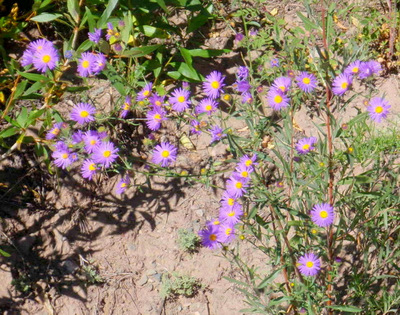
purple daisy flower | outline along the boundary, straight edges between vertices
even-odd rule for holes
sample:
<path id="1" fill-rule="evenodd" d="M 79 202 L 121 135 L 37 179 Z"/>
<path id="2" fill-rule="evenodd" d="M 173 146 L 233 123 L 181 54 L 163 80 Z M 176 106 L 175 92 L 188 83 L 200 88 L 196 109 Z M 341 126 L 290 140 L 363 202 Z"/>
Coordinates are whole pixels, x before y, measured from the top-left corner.
<path id="1" fill-rule="evenodd" d="M 104 54 L 100 53 L 94 55 L 94 59 L 92 67 L 92 71 L 94 75 L 96 75 L 100 73 L 106 66 L 107 60 Z"/>
<path id="2" fill-rule="evenodd" d="M 271 58 L 270 65 L 272 67 L 279 67 L 280 65 L 279 59 L 277 58 L 273 58 L 272 60 Z"/>
<path id="3" fill-rule="evenodd" d="M 94 116 L 93 116 L 96 112 L 96 111 L 95 107 L 87 103 L 78 103 L 72 110 L 70 115 L 71 119 L 82 125 L 84 124 L 95 120 Z"/>
<path id="4" fill-rule="evenodd" d="M 290 98 L 284 93 L 279 89 L 271 88 L 268 93 L 267 98 L 269 104 L 273 110 L 280 110 L 289 106 Z"/>
<path id="5" fill-rule="evenodd" d="M 244 80 L 245 78 L 246 80 L 249 75 L 249 69 L 245 66 L 239 66 L 237 70 L 237 75 L 240 79 Z"/>
<path id="6" fill-rule="evenodd" d="M 221 140 L 222 138 L 226 136 L 227 135 L 223 133 L 223 129 L 218 126 L 219 125 L 215 125 L 208 130 L 211 132 L 212 138 L 211 143 Z"/>
<path id="7" fill-rule="evenodd" d="M 308 138 L 303 138 L 299 140 L 295 147 L 299 154 L 306 154 L 315 149 L 314 145 L 317 141 L 317 138 L 315 137 L 310 137 Z"/>
<path id="8" fill-rule="evenodd" d="M 287 72 L 287 76 L 291 78 L 291 79 L 295 78 L 295 74 L 293 70 L 288 70 Z"/>
<path id="9" fill-rule="evenodd" d="M 152 90 L 153 84 L 154 83 L 150 82 L 149 83 L 145 85 L 145 86 L 137 95 L 137 101 L 141 101 L 150 97 L 152 93 Z"/>
<path id="10" fill-rule="evenodd" d="M 299 262 L 299 266 L 298 268 L 303 275 L 308 276 L 313 276 L 317 275 L 321 268 L 320 267 L 320 261 L 318 257 L 313 253 L 306 253 L 304 256 L 300 257 Z"/>
<path id="11" fill-rule="evenodd" d="M 380 123 L 382 119 L 386 118 L 388 114 L 391 107 L 385 99 L 379 97 L 375 97 L 368 103 L 370 104 L 367 108 L 369 116 L 373 121 Z"/>
<path id="12" fill-rule="evenodd" d="M 46 39 L 39 39 L 32 42 L 28 45 L 28 49 L 34 53 L 36 53 L 46 49 L 49 47 L 54 47 L 52 42 Z"/>
<path id="13" fill-rule="evenodd" d="M 93 42 L 97 44 L 97 42 L 98 44 L 101 38 L 102 32 L 102 30 L 100 29 L 94 28 L 94 32 L 88 32 L 88 39 Z"/>
<path id="14" fill-rule="evenodd" d="M 162 108 L 158 107 L 153 107 L 153 109 L 147 112 L 146 117 L 147 120 L 146 123 L 149 129 L 152 129 L 150 130 L 154 131 L 158 130 L 161 126 L 161 122 L 166 119 L 165 117 L 166 113 Z"/>
<path id="15" fill-rule="evenodd" d="M 296 78 L 297 83 L 300 89 L 307 93 L 309 93 L 313 91 L 317 86 L 317 79 L 314 74 L 310 73 L 303 71 L 305 72 L 300 72 L 300 73 Z"/>
<path id="16" fill-rule="evenodd" d="M 246 180 L 234 173 L 230 177 L 227 181 L 226 184 L 226 190 L 229 195 L 235 198 L 238 198 L 242 196 L 247 192 L 245 188 L 249 187 L 248 186 L 248 179 Z"/>
<path id="17" fill-rule="evenodd" d="M 83 140 L 83 135 L 84 135 L 82 131 L 80 130 L 78 130 L 72 134 L 71 139 L 73 144 L 78 144 L 82 142 Z"/>
<path id="18" fill-rule="evenodd" d="M 237 166 L 241 165 L 241 164 L 247 167 L 253 167 L 253 165 L 257 165 L 259 163 L 255 163 L 257 159 L 257 155 L 255 154 L 251 157 L 250 157 L 247 155 L 245 155 L 241 157 Z"/>
<path id="19" fill-rule="evenodd" d="M 105 36 L 108 41 L 110 40 L 111 36 L 114 36 L 114 28 L 112 24 L 113 23 L 108 22 L 107 25 L 107 31 L 106 36 Z"/>
<path id="20" fill-rule="evenodd" d="M 117 148 L 115 148 L 113 143 L 109 141 L 105 141 L 107 142 L 102 142 L 97 146 L 95 147 L 93 151 L 92 158 L 95 163 L 101 164 L 106 168 L 110 167 L 113 162 L 118 158 L 118 154 L 116 153 L 120 150 Z"/>
<path id="21" fill-rule="evenodd" d="M 232 196 L 226 191 L 225 190 L 222 196 L 221 201 L 222 208 L 227 208 L 229 209 L 237 205 L 241 206 L 240 205 L 237 201 L 237 198 L 236 198 Z"/>
<path id="22" fill-rule="evenodd" d="M 222 247 L 221 242 L 219 234 L 220 225 L 208 225 L 206 228 L 198 232 L 199 237 L 200 235 L 202 245 L 211 249 L 216 249 Z"/>
<path id="23" fill-rule="evenodd" d="M 207 227 L 212 226 L 219 226 L 221 223 L 219 219 L 217 217 L 216 219 L 210 220 L 206 222 L 206 225 Z"/>
<path id="24" fill-rule="evenodd" d="M 219 214 L 219 218 L 221 222 L 225 222 L 233 225 L 239 222 L 243 214 L 242 206 L 236 202 L 231 206 L 225 206 L 221 207 Z M 234 199 L 232 198 L 232 200 L 236 200 Z"/>
<path id="25" fill-rule="evenodd" d="M 200 125 L 199 121 L 195 120 L 192 120 L 190 123 L 192 127 L 190 130 L 190 133 L 193 134 L 201 134 Z"/>
<path id="26" fill-rule="evenodd" d="M 95 56 L 91 53 L 89 52 L 85 52 L 83 53 L 82 53 L 80 58 L 78 61 L 78 65 L 77 70 L 80 76 L 83 77 L 87 77 L 93 74 L 93 67 L 96 60 Z"/>
<path id="27" fill-rule="evenodd" d="M 359 77 L 360 79 L 364 79 L 373 75 L 374 74 L 378 74 L 382 69 L 381 65 L 379 62 L 372 60 L 373 61 L 362 62 L 360 66 L 359 73 Z"/>
<path id="28" fill-rule="evenodd" d="M 182 88 L 186 90 L 190 90 L 190 83 L 185 81 L 183 81 L 182 84 Z"/>
<path id="29" fill-rule="evenodd" d="M 60 144 L 59 142 L 56 146 L 56 150 L 52 153 L 52 158 L 54 159 L 53 163 L 58 167 L 60 167 L 64 169 L 73 163 L 75 159 L 73 153 L 68 149 L 64 143 Z"/>
<path id="30" fill-rule="evenodd" d="M 126 96 L 125 100 L 122 106 L 122 111 L 120 115 L 121 118 L 126 118 L 129 113 L 131 109 L 132 104 L 130 96 Z"/>
<path id="31" fill-rule="evenodd" d="M 83 163 L 81 167 L 81 173 L 82 177 L 91 180 L 94 175 L 96 174 L 96 170 L 98 169 L 96 165 L 93 161 L 94 160 L 86 159 Z"/>
<path id="32" fill-rule="evenodd" d="M 249 30 L 249 34 L 252 38 L 253 37 L 257 36 L 258 32 L 258 30 L 254 28 L 251 28 L 250 32 Z"/>
<path id="33" fill-rule="evenodd" d="M 250 180 L 250 174 L 254 171 L 253 167 L 244 165 L 244 164 L 239 163 L 236 167 L 235 169 L 235 173 L 239 176 L 246 180 Z"/>
<path id="34" fill-rule="evenodd" d="M 251 104 L 253 101 L 253 99 L 252 95 L 248 92 L 246 92 L 242 94 L 241 99 L 242 104 Z"/>
<path id="35" fill-rule="evenodd" d="M 235 36 L 235 41 L 239 42 L 243 40 L 244 39 L 244 35 L 241 33 L 237 33 Z"/>
<path id="36" fill-rule="evenodd" d="M 61 129 L 63 126 L 63 122 L 58 122 L 60 123 L 55 123 L 51 129 L 50 129 L 46 135 L 46 139 L 49 140 L 51 140 L 57 138 L 61 131 Z"/>
<path id="37" fill-rule="evenodd" d="M 201 100 L 196 107 L 195 110 L 197 114 L 206 113 L 209 115 L 210 115 L 216 111 L 218 106 L 218 104 L 214 99 L 210 98 L 205 98 Z"/>
<path id="38" fill-rule="evenodd" d="M 213 71 L 204 79 L 206 79 L 203 83 L 203 88 L 206 94 L 210 97 L 215 99 L 219 97 L 219 96 L 222 91 L 222 87 L 225 87 L 224 80 L 225 79 L 219 71 Z"/>
<path id="39" fill-rule="evenodd" d="M 171 144 L 167 142 L 163 142 L 159 145 L 158 145 L 154 148 L 152 161 L 156 164 L 160 164 L 163 168 L 164 167 L 168 166 L 176 161 L 177 149 L 176 147 Z"/>
<path id="40" fill-rule="evenodd" d="M 321 227 L 326 227 L 332 224 L 334 220 L 334 209 L 330 204 L 326 203 L 322 203 L 320 204 L 316 204 L 310 212 L 312 221 L 317 225 Z"/>
<path id="41" fill-rule="evenodd" d="M 93 153 L 94 149 L 101 143 L 101 140 L 99 135 L 97 131 L 92 130 L 88 130 L 90 131 L 85 132 L 82 137 L 83 140 L 85 145 L 85 149 L 89 154 Z"/>
<path id="42" fill-rule="evenodd" d="M 69 50 L 65 51 L 64 55 L 66 59 L 71 60 L 72 60 L 74 52 L 73 50 Z"/>
<path id="43" fill-rule="evenodd" d="M 173 109 L 178 112 L 182 112 L 186 110 L 192 102 L 189 99 L 190 95 L 190 91 L 181 88 L 177 88 L 172 92 L 172 96 L 169 98 L 169 102 L 172 106 L 172 110 Z"/>
<path id="44" fill-rule="evenodd" d="M 237 80 L 232 86 L 235 90 L 241 93 L 243 93 L 248 92 L 251 88 L 251 87 L 250 83 L 246 80 Z"/>
<path id="45" fill-rule="evenodd" d="M 33 64 L 33 60 L 34 52 L 32 50 L 28 49 L 26 49 L 23 54 L 21 58 L 20 62 L 23 67 Z"/>
<path id="46" fill-rule="evenodd" d="M 121 194 L 125 192 L 125 191 L 128 187 L 131 181 L 130 180 L 129 176 L 126 176 L 122 178 L 117 184 L 116 190 L 116 194 Z"/>
<path id="47" fill-rule="evenodd" d="M 335 78 L 332 84 L 333 85 L 332 90 L 335 95 L 343 96 L 342 95 L 348 90 L 352 83 L 352 76 L 345 73 L 342 73 Z"/>
<path id="48" fill-rule="evenodd" d="M 225 222 L 219 226 L 219 229 L 217 239 L 219 239 L 221 243 L 228 243 L 235 239 L 235 232 L 234 225 Z"/>
<path id="49" fill-rule="evenodd" d="M 156 93 L 154 93 L 150 98 L 149 96 L 149 101 L 153 106 L 157 107 L 161 107 L 165 106 L 165 96 L 161 96 Z"/>
<path id="50" fill-rule="evenodd" d="M 285 93 L 289 91 L 292 82 L 290 77 L 282 76 L 275 79 L 272 85 L 275 89 L 278 89 Z"/>
<path id="51" fill-rule="evenodd" d="M 348 75 L 354 75 L 359 74 L 361 63 L 361 61 L 359 60 L 357 60 L 351 63 L 344 69 L 344 73 Z"/>
<path id="52" fill-rule="evenodd" d="M 47 69 L 52 70 L 55 68 L 59 60 L 58 52 L 57 51 L 52 45 L 50 46 L 46 45 L 41 50 L 34 53 L 32 61 L 35 68 L 39 71 L 43 73 L 47 71 Z"/>

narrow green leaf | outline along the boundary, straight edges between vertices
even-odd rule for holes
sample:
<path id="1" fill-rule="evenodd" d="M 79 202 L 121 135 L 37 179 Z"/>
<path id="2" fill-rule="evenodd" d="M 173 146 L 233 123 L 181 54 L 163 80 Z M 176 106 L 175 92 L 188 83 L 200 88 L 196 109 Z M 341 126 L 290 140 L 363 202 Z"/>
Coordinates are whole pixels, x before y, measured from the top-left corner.
<path id="1" fill-rule="evenodd" d="M 18 124 L 24 127 L 25 127 L 27 121 L 28 115 L 28 111 L 26 107 L 22 107 L 20 114 L 16 118 L 16 122 L 17 120 Z"/>
<path id="2" fill-rule="evenodd" d="M 169 14 L 169 12 L 166 5 L 164 0 L 156 0 L 156 1 L 163 10 L 168 14 Z"/>
<path id="3" fill-rule="evenodd" d="M 5 257 L 9 257 L 12 256 L 8 253 L 1 249 L 0 250 L 0 254 Z"/>
<path id="4" fill-rule="evenodd" d="M 282 269 L 281 267 L 280 269 L 276 270 L 268 276 L 262 280 L 262 282 L 258 285 L 258 289 L 262 289 L 266 287 L 268 285 L 278 276 Z"/>
<path id="5" fill-rule="evenodd" d="M 105 28 L 108 18 L 110 17 L 112 12 L 115 8 L 118 3 L 118 0 L 109 0 L 107 6 L 105 10 L 101 16 L 97 23 L 97 28 Z"/>
<path id="6" fill-rule="evenodd" d="M 193 63 L 192 57 L 189 52 L 190 51 L 182 47 L 181 47 L 179 48 L 182 55 L 187 65 L 191 68 L 192 68 L 192 61 Z"/>
<path id="7" fill-rule="evenodd" d="M 38 81 L 47 82 L 51 80 L 49 78 L 45 76 L 40 74 L 31 73 L 19 72 L 18 70 L 18 74 L 21 75 L 21 76 L 33 81 Z"/>
<path id="8" fill-rule="evenodd" d="M 137 27 L 139 31 L 145 35 L 145 36 L 153 38 L 167 38 L 168 36 L 168 34 L 163 30 L 159 28 L 153 27 L 155 26 L 145 25 L 141 25 Z"/>
<path id="9" fill-rule="evenodd" d="M 222 54 L 231 52 L 231 50 L 229 49 L 223 49 L 219 50 L 215 49 L 193 49 L 191 50 L 187 50 L 192 57 L 199 57 L 208 58 L 222 55 Z"/>
<path id="10" fill-rule="evenodd" d="M 120 56 L 125 57 L 141 57 L 149 54 L 157 49 L 163 45 L 151 45 L 149 46 L 135 47 L 129 50 L 124 51 L 122 55 Z"/>
<path id="11" fill-rule="evenodd" d="M 92 32 L 94 30 L 95 26 L 95 21 L 93 16 L 89 8 L 87 7 L 85 7 L 85 13 L 84 18 L 87 17 L 89 28 Z"/>
<path id="12" fill-rule="evenodd" d="M 43 23 L 45 22 L 49 22 L 54 20 L 62 16 L 62 14 L 43 13 L 42 13 L 30 19 L 31 20 L 37 22 Z"/>
<path id="13" fill-rule="evenodd" d="M 77 53 L 82 53 L 80 52 L 86 51 L 92 46 L 92 42 L 90 40 L 86 40 L 76 49 Z"/>
<path id="14" fill-rule="evenodd" d="M 17 86 L 16 91 L 14 95 L 14 99 L 18 99 L 18 97 L 22 95 L 22 94 L 25 90 L 26 86 L 28 82 L 29 81 L 23 80 L 25 81 L 21 81 Z"/>
<path id="15" fill-rule="evenodd" d="M 350 312 L 354 313 L 358 313 L 362 311 L 364 311 L 363 310 L 354 306 L 347 306 L 331 305 L 332 306 L 327 305 L 326 308 L 332 309 L 334 310 Z"/>
<path id="16" fill-rule="evenodd" d="M 193 32 L 194 31 L 198 29 L 202 26 L 208 21 L 209 17 L 200 13 L 198 14 L 200 15 L 195 16 L 189 21 L 187 29 L 187 33 Z"/>
<path id="17" fill-rule="evenodd" d="M 46 85 L 44 84 L 46 83 L 40 82 L 36 82 L 24 92 L 23 96 L 26 96 L 31 94 L 37 91 Z"/>
<path id="18" fill-rule="evenodd" d="M 10 137 L 16 134 L 17 134 L 19 129 L 13 126 L 11 126 L 6 129 L 0 132 L 0 138 L 5 138 Z"/>
<path id="19" fill-rule="evenodd" d="M 305 17 L 302 13 L 298 11 L 297 13 L 298 17 L 302 20 L 307 31 L 310 31 L 314 29 L 319 29 L 319 26 L 314 23 L 309 19 Z"/>
<path id="20" fill-rule="evenodd" d="M 68 11 L 76 23 L 80 22 L 79 21 L 80 11 L 79 3 L 78 5 L 78 0 L 68 0 L 67 3 L 67 5 Z"/>

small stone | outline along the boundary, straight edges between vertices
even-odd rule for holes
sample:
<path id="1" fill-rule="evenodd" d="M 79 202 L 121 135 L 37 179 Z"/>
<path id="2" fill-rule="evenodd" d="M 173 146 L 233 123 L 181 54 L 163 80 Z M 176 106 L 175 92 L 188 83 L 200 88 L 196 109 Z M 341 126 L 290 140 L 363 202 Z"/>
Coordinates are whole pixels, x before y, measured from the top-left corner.
<path id="1" fill-rule="evenodd" d="M 146 275 L 151 276 L 157 274 L 157 271 L 155 269 L 151 269 L 146 271 Z"/>
<path id="2" fill-rule="evenodd" d="M 200 217 L 203 217 L 204 215 L 204 210 L 202 209 L 197 209 L 199 210 L 195 210 L 195 214 Z"/>
<path id="3" fill-rule="evenodd" d="M 133 251 L 135 251 L 137 247 L 135 246 L 137 245 L 132 244 L 128 244 L 128 250 Z"/>
<path id="4" fill-rule="evenodd" d="M 163 275 L 159 273 L 155 273 L 157 274 L 152 275 L 155 280 L 159 282 L 161 282 L 162 276 Z"/>
<path id="5" fill-rule="evenodd" d="M 71 260 L 67 260 L 62 263 L 63 270 L 64 269 L 68 274 L 72 274 L 75 273 L 78 268 L 79 268 L 77 264 Z"/>
<path id="6" fill-rule="evenodd" d="M 179 312 L 183 310 L 183 308 L 180 304 L 177 308 L 178 313 Z"/>
<path id="7" fill-rule="evenodd" d="M 148 277 L 145 275 L 144 275 L 138 280 L 137 284 L 141 286 L 145 285 L 148 281 Z"/>

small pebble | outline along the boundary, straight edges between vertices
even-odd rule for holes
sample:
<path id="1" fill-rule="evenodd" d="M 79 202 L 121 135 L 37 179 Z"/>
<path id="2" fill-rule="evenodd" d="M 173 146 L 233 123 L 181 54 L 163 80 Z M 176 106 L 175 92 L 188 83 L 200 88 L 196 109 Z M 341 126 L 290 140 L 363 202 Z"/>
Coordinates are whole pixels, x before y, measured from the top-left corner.
<path id="1" fill-rule="evenodd" d="M 145 285 L 148 281 L 148 277 L 145 275 L 144 275 L 138 280 L 137 284 L 141 286 Z"/>

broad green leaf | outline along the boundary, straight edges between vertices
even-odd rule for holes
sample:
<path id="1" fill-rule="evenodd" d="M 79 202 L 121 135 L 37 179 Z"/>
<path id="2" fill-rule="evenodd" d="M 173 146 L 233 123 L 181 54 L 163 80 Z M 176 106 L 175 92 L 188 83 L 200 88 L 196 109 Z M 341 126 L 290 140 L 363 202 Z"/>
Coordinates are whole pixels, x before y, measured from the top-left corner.
<path id="1" fill-rule="evenodd" d="M 156 1 L 163 10 L 168 14 L 169 14 L 169 12 L 167 8 L 164 0 L 156 0 Z"/>
<path id="2" fill-rule="evenodd" d="M 35 92 L 39 90 L 46 85 L 44 84 L 46 83 L 40 82 L 36 82 L 24 92 L 23 96 L 26 96 Z"/>
<path id="3" fill-rule="evenodd" d="M 18 99 L 18 97 L 22 95 L 22 94 L 25 90 L 26 86 L 28 82 L 29 81 L 23 80 L 25 81 L 21 81 L 17 86 L 16 91 L 14 95 L 14 99 Z"/>
<path id="4" fill-rule="evenodd" d="M 80 22 L 79 21 L 80 11 L 80 9 L 79 5 L 78 0 L 68 0 L 67 3 L 67 5 L 68 11 L 76 23 Z"/>
<path id="5" fill-rule="evenodd" d="M 155 26 L 145 25 L 141 25 L 136 28 L 145 35 L 145 36 L 153 38 L 167 38 L 168 36 L 168 34 L 163 30 L 159 28 L 153 27 Z"/>
<path id="6" fill-rule="evenodd" d="M 43 75 L 39 74 L 32 73 L 18 72 L 18 74 L 30 80 L 35 81 L 48 82 L 50 79 L 47 77 Z"/>
<path id="7" fill-rule="evenodd" d="M 123 57 L 141 57 L 149 54 L 157 49 L 163 45 L 149 45 L 151 46 L 136 47 L 129 50 L 124 51 L 123 54 L 120 55 Z"/>
<path id="8" fill-rule="evenodd" d="M 170 64 L 175 67 L 175 69 L 185 77 L 192 80 L 197 81 L 202 81 L 203 79 L 203 77 L 192 68 L 190 67 L 185 63 L 176 62 Z"/>
<path id="9" fill-rule="evenodd" d="M 192 65 L 192 57 L 189 52 L 190 51 L 182 47 L 180 48 L 179 48 L 182 55 L 187 65 L 191 68 L 193 68 Z"/>
<path id="10" fill-rule="evenodd" d="M 54 20 L 62 16 L 62 14 L 43 13 L 42 13 L 30 19 L 31 20 L 37 22 L 43 23 L 45 22 L 49 22 Z"/>
<path id="11" fill-rule="evenodd" d="M 92 42 L 90 40 L 86 40 L 77 48 L 76 52 L 80 54 L 81 52 L 86 51 L 92 46 Z"/>
<path id="12" fill-rule="evenodd" d="M 87 17 L 89 28 L 92 31 L 94 31 L 95 25 L 95 21 L 93 16 L 89 8 L 87 7 L 85 7 L 85 11 L 84 18 Z"/>
<path id="13" fill-rule="evenodd" d="M 187 29 L 187 33 L 193 32 L 194 31 L 198 29 L 202 26 L 208 21 L 209 17 L 201 13 L 198 13 L 200 14 L 194 17 L 189 21 Z"/>
<path id="14" fill-rule="evenodd" d="M 28 115 L 28 111 L 26 107 L 22 107 L 20 114 L 19 114 L 17 118 L 16 116 L 16 121 L 17 121 L 19 125 L 24 126 L 25 126 L 27 121 Z"/>
<path id="15" fill-rule="evenodd" d="M 105 10 L 101 16 L 97 23 L 97 28 L 105 28 L 108 18 L 110 17 L 112 12 L 115 8 L 118 3 L 118 0 L 109 0 L 107 6 Z"/>
<path id="16" fill-rule="evenodd" d="M 10 137 L 18 133 L 19 129 L 13 126 L 11 126 L 6 129 L 0 132 L 0 138 L 5 138 Z"/>
<path id="17" fill-rule="evenodd" d="M 219 50 L 215 49 L 193 49 L 191 50 L 187 50 L 192 57 L 199 57 L 208 58 L 218 56 L 223 54 L 224 53 L 228 53 L 232 51 L 229 49 L 223 49 Z"/>
<path id="18" fill-rule="evenodd" d="M 354 306 L 342 306 L 336 305 L 328 306 L 327 304 L 326 308 L 332 309 L 334 310 L 350 312 L 354 313 L 358 313 L 363 311 L 363 310 Z"/>

